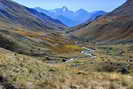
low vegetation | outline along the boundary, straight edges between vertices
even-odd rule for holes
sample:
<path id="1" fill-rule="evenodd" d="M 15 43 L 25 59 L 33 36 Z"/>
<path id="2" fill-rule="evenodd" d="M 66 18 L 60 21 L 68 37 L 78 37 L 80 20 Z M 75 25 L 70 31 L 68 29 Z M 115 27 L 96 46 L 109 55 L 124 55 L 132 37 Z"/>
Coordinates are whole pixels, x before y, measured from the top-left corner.
<path id="1" fill-rule="evenodd" d="M 83 50 L 80 46 L 69 44 L 64 45 L 66 44 L 62 45 L 63 46 L 59 45 L 51 48 L 54 50 L 58 53 L 66 53 L 79 52 Z"/>
<path id="2" fill-rule="evenodd" d="M 0 82 L 4 82 L 4 84 L 0 84 L 3 88 L 4 89 L 101 89 L 133 89 L 133 82 L 132 84 L 133 78 L 133 63 L 131 62 L 126 61 L 126 58 L 127 58 L 128 61 L 128 57 L 126 57 L 125 56 L 125 60 L 121 59 L 117 54 L 114 58 L 114 54 L 104 54 L 105 48 L 101 47 L 97 47 L 97 50 L 95 54 L 98 55 L 100 54 L 102 56 L 99 56 L 95 59 L 87 58 L 75 60 L 71 62 L 67 63 L 53 64 L 48 64 L 43 61 L 34 59 L 34 58 L 28 56 L 17 54 L 1 48 L 0 51 L 0 78 L 1 78 Z M 66 47 L 75 48 L 79 48 L 72 45 Z M 125 47 L 124 45 L 121 49 L 122 49 L 126 48 Z M 125 46 L 129 48 L 132 46 Z M 108 45 L 107 47 L 106 45 L 107 49 L 108 51 Z M 115 49 L 112 45 L 111 47 Z M 124 52 L 123 55 L 125 54 Z M 9 85 L 7 86 L 4 85 Z"/>

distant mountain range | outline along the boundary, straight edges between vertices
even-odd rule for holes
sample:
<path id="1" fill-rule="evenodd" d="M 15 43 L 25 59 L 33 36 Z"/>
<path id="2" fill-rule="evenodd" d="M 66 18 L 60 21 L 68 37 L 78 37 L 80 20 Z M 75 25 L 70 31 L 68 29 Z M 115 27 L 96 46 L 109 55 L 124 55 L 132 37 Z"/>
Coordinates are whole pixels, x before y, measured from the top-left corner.
<path id="1" fill-rule="evenodd" d="M 98 17 L 101 16 L 105 15 L 107 13 L 104 11 L 99 11 L 89 12 L 83 9 L 79 9 L 79 10 L 75 12 L 70 10 L 66 7 L 64 5 L 64 7 L 51 10 L 46 10 L 39 7 L 34 8 L 34 9 L 47 15 L 55 19 L 59 20 L 66 25 L 70 27 L 72 27 L 83 23 L 87 21 L 92 21 Z"/>

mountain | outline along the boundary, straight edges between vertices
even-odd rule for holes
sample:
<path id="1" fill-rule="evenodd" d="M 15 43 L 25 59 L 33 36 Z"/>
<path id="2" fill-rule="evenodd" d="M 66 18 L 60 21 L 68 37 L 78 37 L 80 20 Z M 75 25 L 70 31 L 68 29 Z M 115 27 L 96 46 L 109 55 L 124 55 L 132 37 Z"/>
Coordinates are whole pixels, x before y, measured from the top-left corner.
<path id="1" fill-rule="evenodd" d="M 0 0 L 0 47 L 3 48 L 16 52 L 23 54 L 30 55 L 43 55 L 45 56 L 50 50 L 60 47 L 60 45 L 63 46 L 63 44 L 67 44 L 67 43 L 71 44 L 73 42 L 69 40 L 62 34 L 62 33 L 66 27 L 66 26 L 62 24 L 59 20 L 53 19 L 43 13 L 37 12 L 36 10 L 29 8 L 28 8 L 10 0 Z"/>
<path id="2" fill-rule="evenodd" d="M 31 8 L 27 8 L 28 11 L 34 15 L 41 19 L 48 28 L 48 29 L 59 30 L 63 30 L 68 26 L 65 25 L 60 21 L 56 19 L 50 18 L 52 17 L 45 15 L 47 14 L 41 13 Z"/>
<path id="3" fill-rule="evenodd" d="M 90 20 L 90 21 L 93 20 L 98 16 L 105 15 L 106 12 L 102 11 L 89 12 L 83 9 L 79 9 L 79 10 L 75 12 L 70 10 L 66 7 L 64 5 L 64 7 L 51 10 L 46 10 L 39 7 L 33 8 L 40 12 L 44 13 L 51 17 L 59 20 L 65 24 L 66 25 L 70 27 L 72 27 L 78 25 L 87 21 Z"/>
<path id="4" fill-rule="evenodd" d="M 91 16 L 90 21 L 92 21 L 106 14 L 106 12 L 102 11 L 96 11 L 92 12 Z"/>
<path id="5" fill-rule="evenodd" d="M 24 6 L 18 4 L 10 0 L 0 0 L 0 19 L 3 19 L 8 22 L 12 22 L 12 24 L 18 24 L 25 27 L 36 30 L 37 29 L 44 31 L 44 30 L 49 29 L 57 29 L 57 30 L 61 28 L 61 27 L 65 27 L 62 23 L 54 19 L 53 19 L 46 15 L 31 9 Z"/>
<path id="6" fill-rule="evenodd" d="M 87 22 L 83 25 L 73 28 L 71 33 L 70 33 L 73 38 L 86 41 L 87 42 L 93 42 L 99 44 L 105 44 L 109 43 L 107 44 L 114 43 L 132 43 L 133 41 L 133 12 L 132 14 L 133 10 L 133 0 L 129 0 L 126 2 L 121 6 L 110 13 L 108 13 L 108 14 L 104 16 L 99 18 L 92 22 Z"/>
<path id="7" fill-rule="evenodd" d="M 60 20 L 60 21 L 66 25 L 72 27 L 70 26 L 74 26 L 77 25 L 77 21 L 75 21 L 62 15 L 59 16 L 58 15 L 56 19 Z"/>

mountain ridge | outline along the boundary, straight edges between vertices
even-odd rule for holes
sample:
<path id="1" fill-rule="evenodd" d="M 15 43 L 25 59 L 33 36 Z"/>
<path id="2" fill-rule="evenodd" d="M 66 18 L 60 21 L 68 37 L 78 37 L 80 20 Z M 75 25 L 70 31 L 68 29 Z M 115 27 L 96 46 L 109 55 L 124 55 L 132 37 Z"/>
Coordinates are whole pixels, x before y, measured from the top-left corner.
<path id="1" fill-rule="evenodd" d="M 65 24 L 66 25 L 70 27 L 72 27 L 83 23 L 89 20 L 94 20 L 96 17 L 96 15 L 93 16 L 93 14 L 97 14 L 97 16 L 105 15 L 107 13 L 103 11 L 100 12 L 103 12 L 99 14 L 98 12 L 99 12 L 101 11 L 92 12 L 88 12 L 87 10 L 81 9 L 80 9 L 76 11 L 69 10 L 67 7 L 63 6 L 62 8 L 58 8 L 50 10 L 46 10 L 39 7 L 33 8 L 40 12 L 47 14 L 47 15 L 53 17 L 51 18 L 55 18 L 59 20 Z M 64 19 L 60 18 L 61 17 L 62 17 L 63 15 Z"/>
<path id="2" fill-rule="evenodd" d="M 58 24 L 58 22 L 54 22 L 54 20 L 52 21 L 52 19 L 47 18 L 47 22 L 49 25 L 44 24 L 45 21 L 43 21 L 37 17 L 37 14 L 36 16 L 32 15 L 34 14 L 30 12 L 27 7 L 21 5 L 13 1 L 9 0 L 1 0 L 0 3 L 1 5 L 5 6 L 4 10 L 3 7 L 0 11 L 1 15 L 3 18 L 0 19 L 7 19 L 8 22 L 12 21 L 12 23 L 21 25 L 25 27 L 31 28 L 32 26 L 32 29 L 36 29 L 34 28 L 42 30 L 44 28 L 51 28 L 53 27 L 54 29 L 58 29 L 58 26 L 58 25 L 53 26 L 49 26 L 53 24 L 50 23 L 52 22 L 55 24 L 57 23 Z M 39 11 L 38 13 L 37 11 L 38 15 L 39 15 L 40 15 Z M 59 22 L 59 24 L 63 26 L 63 24 L 60 24 Z M 43 16 L 46 16 L 44 13 Z M 57 28 L 55 28 L 56 26 Z M 16 13 L 17 12 L 19 13 Z M 8 21 L 9 20 L 11 21 Z M 51 19 L 51 22 L 50 21 Z"/>
<path id="3" fill-rule="evenodd" d="M 132 14 L 133 10 L 132 4 L 133 6 L 133 1 L 131 0 L 129 0 L 122 5 L 113 11 L 109 13 L 104 16 L 101 17 L 90 23 L 88 22 L 85 26 L 73 31 L 71 34 L 71 36 L 78 39 L 83 40 L 87 42 L 93 42 L 98 44 L 102 44 L 119 43 L 131 43 L 133 42 L 132 38 L 133 40 L 133 32 L 132 28 L 133 28 L 132 24 L 133 20 L 133 15 L 132 17 L 133 13 Z M 75 27 L 74 29 L 76 29 Z"/>

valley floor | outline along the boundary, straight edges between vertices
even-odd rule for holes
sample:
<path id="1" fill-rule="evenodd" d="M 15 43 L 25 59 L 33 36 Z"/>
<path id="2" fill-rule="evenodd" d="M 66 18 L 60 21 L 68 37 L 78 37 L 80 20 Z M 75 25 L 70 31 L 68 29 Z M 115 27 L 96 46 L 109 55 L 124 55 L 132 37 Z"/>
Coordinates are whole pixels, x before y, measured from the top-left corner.
<path id="1" fill-rule="evenodd" d="M 62 62 L 58 63 L 49 63 L 47 59 L 47 61 L 41 60 L 31 57 L 19 54 L 0 48 L 0 89 L 133 89 L 133 45 L 119 45 L 111 46 L 107 45 L 103 46 L 97 46 L 93 49 L 96 49 L 93 54 L 97 57 L 93 58 L 92 58 L 78 52 L 69 54 L 61 54 L 57 55 L 60 56 L 73 59 L 72 58 L 76 57 L 76 60 L 67 61 L 63 60 Z M 90 49 L 92 47 L 86 46 Z"/>

